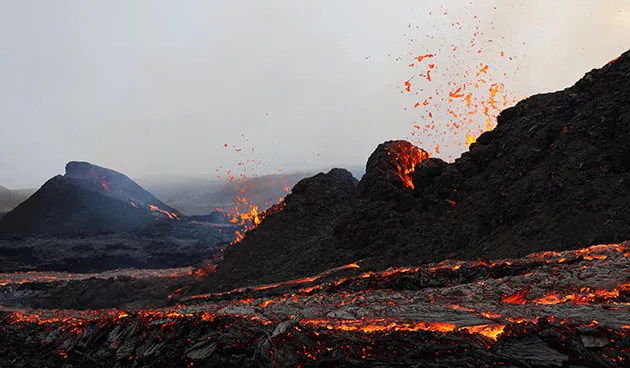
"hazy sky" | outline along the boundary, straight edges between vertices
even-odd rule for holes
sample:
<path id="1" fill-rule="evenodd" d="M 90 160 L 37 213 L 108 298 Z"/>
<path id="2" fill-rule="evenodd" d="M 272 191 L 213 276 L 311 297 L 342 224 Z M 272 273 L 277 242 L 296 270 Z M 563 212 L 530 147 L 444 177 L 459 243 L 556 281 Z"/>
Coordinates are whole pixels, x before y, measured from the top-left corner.
<path id="1" fill-rule="evenodd" d="M 0 4 L 0 184 L 10 188 L 39 187 L 47 178 L 62 172 L 67 160 L 84 160 L 120 171 L 134 177 L 159 174 L 216 176 L 215 170 L 238 169 L 237 161 L 256 159 L 259 172 L 319 168 L 335 165 L 363 165 L 375 146 L 382 141 L 408 137 L 418 116 L 406 109 L 414 102 L 402 92 L 404 82 L 414 74 L 408 67 L 414 56 L 449 43 L 468 45 L 475 31 L 471 18 L 477 16 L 483 30 L 497 38 L 484 38 L 484 53 L 477 57 L 454 56 L 447 60 L 455 66 L 475 68 L 480 58 L 505 50 L 514 60 L 493 58 L 488 64 L 497 71 L 509 70 L 511 77 L 503 82 L 514 93 L 522 96 L 568 87 L 590 69 L 601 66 L 630 47 L 630 4 L 627 0 L 451 1 L 319 0 L 315 1 L 275 0 L 217 0 L 183 1 L 75 0 L 40 1 L 4 0 Z M 458 21 L 466 24 L 463 29 L 451 26 Z M 238 153 L 225 143 L 245 149 Z"/>

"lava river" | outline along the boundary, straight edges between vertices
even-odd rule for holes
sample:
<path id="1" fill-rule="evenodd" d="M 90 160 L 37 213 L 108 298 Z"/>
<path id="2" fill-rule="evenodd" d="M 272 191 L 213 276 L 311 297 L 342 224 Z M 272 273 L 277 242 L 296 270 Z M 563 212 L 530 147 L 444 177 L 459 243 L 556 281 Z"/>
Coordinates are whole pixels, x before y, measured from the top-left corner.
<path id="1" fill-rule="evenodd" d="M 0 344 L 0 364 L 55 366 L 136 366 L 140 367 L 185 366 L 427 366 L 465 366 L 562 367 L 566 366 L 603 367 L 627 366 L 630 356 L 630 248 L 625 243 L 595 246 L 574 251 L 537 253 L 524 258 L 495 261 L 451 261 L 418 267 L 394 268 L 379 272 L 363 272 L 359 262 L 299 280 L 239 289 L 223 293 L 183 297 L 171 295 L 172 306 L 168 308 L 128 310 L 40 310 L 3 308 L 0 314 L 0 340 L 14 344 Z M 38 351 L 37 356 L 27 355 L 26 351 Z"/>

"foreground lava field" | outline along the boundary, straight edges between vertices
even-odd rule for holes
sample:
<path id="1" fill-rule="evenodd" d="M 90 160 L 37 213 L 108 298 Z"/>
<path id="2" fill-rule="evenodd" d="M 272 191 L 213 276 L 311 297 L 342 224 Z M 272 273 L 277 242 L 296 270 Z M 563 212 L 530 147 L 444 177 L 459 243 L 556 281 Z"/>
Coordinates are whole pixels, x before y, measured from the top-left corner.
<path id="1" fill-rule="evenodd" d="M 495 261 L 449 261 L 417 267 L 393 268 L 380 272 L 363 272 L 358 262 L 303 279 L 238 289 L 223 293 L 187 296 L 169 295 L 171 306 L 164 308 L 78 310 L 13 308 L 3 307 L 0 313 L 0 366 L 128 367 L 295 366 L 411 366 L 434 367 L 458 366 L 551 367 L 614 367 L 630 364 L 630 247 L 624 243 L 594 246 L 574 251 L 537 253 L 523 258 Z M 28 274 L 24 274 L 15 282 L 28 283 Z M 41 283 L 47 280 L 33 274 L 33 282 Z M 183 277 L 181 273 L 170 277 Z"/>

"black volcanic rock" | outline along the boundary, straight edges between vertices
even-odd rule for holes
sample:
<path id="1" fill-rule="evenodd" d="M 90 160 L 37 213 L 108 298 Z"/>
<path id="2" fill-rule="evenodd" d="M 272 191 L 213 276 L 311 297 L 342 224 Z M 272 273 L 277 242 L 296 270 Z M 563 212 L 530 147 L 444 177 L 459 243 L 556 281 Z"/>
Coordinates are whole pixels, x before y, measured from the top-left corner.
<path id="1" fill-rule="evenodd" d="M 535 95 L 502 112 L 493 131 L 484 134 L 454 163 L 448 164 L 436 159 L 425 160 L 415 167 L 411 175 L 415 189 L 405 191 L 392 173 L 392 165 L 381 145 L 368 161 L 367 172 L 356 193 L 362 199 L 340 200 L 333 202 L 336 216 L 329 216 L 318 206 L 283 211 L 268 218 L 256 229 L 248 233 L 243 241 L 227 252 L 218 280 L 212 280 L 216 288 L 243 285 L 252 282 L 252 275 L 260 275 L 260 281 L 270 282 L 312 274 L 365 257 L 364 267 L 415 264 L 452 258 L 462 259 L 516 257 L 543 250 L 564 250 L 598 243 L 619 242 L 630 238 L 630 52 L 626 52 L 617 60 L 587 74 L 573 86 L 560 92 Z M 319 197 L 314 191 L 308 202 L 318 203 Z"/>
<path id="2" fill-rule="evenodd" d="M 329 172 L 318 174 L 310 178 L 303 179 L 294 186 L 291 193 L 285 199 L 286 207 L 281 211 L 266 216 L 262 223 L 242 241 L 226 249 L 225 260 L 217 270 L 227 285 L 231 282 L 231 274 L 237 275 L 239 281 L 255 283 L 260 280 L 264 280 L 269 270 L 283 278 L 290 277 L 296 273 L 305 274 L 315 265 L 325 267 L 335 264 L 341 260 L 354 259 L 355 254 L 337 246 L 331 238 L 335 224 L 348 213 L 357 203 L 356 189 L 358 181 L 346 169 L 333 169 Z M 320 257 L 322 251 L 336 257 Z M 252 268 L 251 261 L 256 259 L 256 265 Z M 272 245 L 265 247 L 259 246 L 263 244 Z"/>
<path id="3" fill-rule="evenodd" d="M 126 176 L 113 170 L 104 168 L 85 162 L 76 162 L 74 161 L 67 164 L 65 177 L 71 179 L 74 184 L 88 191 L 94 191 L 119 200 L 128 202 L 132 202 L 137 205 L 154 205 L 165 211 L 179 215 L 175 209 L 163 203 L 132 180 Z"/>
<path id="4" fill-rule="evenodd" d="M 399 140 L 397 141 L 389 141 L 379 145 L 369 158 L 366 167 L 366 172 L 359 183 L 358 188 L 358 192 L 361 197 L 372 200 L 396 200 L 400 199 L 400 195 L 406 191 L 413 188 L 411 176 L 415 165 L 423 161 L 429 157 L 427 152 L 406 141 Z"/>
<path id="5" fill-rule="evenodd" d="M 162 219 L 176 219 L 179 215 L 177 211 L 164 204 L 123 174 L 84 162 L 69 162 L 66 167 L 66 174 L 54 177 L 48 181 L 31 197 L 0 219 L 0 233 L 83 233 L 127 231 L 144 228 Z"/>

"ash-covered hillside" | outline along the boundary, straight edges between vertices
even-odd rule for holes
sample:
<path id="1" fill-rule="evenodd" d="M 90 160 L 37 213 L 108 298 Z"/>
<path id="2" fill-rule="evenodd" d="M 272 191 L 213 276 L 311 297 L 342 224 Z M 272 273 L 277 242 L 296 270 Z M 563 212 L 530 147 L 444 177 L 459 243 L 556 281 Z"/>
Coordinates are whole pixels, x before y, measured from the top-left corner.
<path id="1" fill-rule="evenodd" d="M 316 273 L 329 268 L 363 259 L 368 266 L 408 265 L 453 258 L 463 259 L 517 257 L 536 251 L 578 248 L 589 244 L 624 241 L 630 237 L 630 53 L 626 52 L 615 61 L 588 73 L 573 86 L 562 91 L 533 96 L 502 112 L 493 131 L 482 134 L 466 153 L 451 164 L 435 158 L 428 159 L 420 150 L 403 141 L 393 141 L 380 145 L 367 162 L 366 173 L 358 185 L 345 170 L 336 170 L 300 181 L 287 198 L 285 210 L 268 217 L 242 241 L 228 249 L 215 277 L 208 281 L 208 288 L 217 289 L 282 280 Z"/>
<path id="2" fill-rule="evenodd" d="M 121 173 L 84 162 L 71 162 L 66 165 L 65 175 L 58 175 L 49 180 L 33 195 L 0 219 L 0 233 L 84 233 L 129 231 L 145 228 L 153 224 L 158 220 L 173 220 L 179 217 L 179 213 L 156 198 L 133 181 Z"/>

